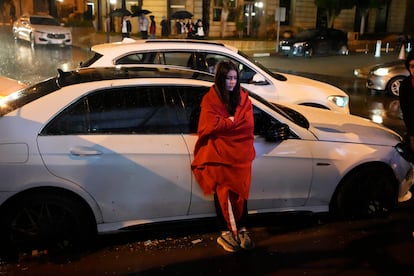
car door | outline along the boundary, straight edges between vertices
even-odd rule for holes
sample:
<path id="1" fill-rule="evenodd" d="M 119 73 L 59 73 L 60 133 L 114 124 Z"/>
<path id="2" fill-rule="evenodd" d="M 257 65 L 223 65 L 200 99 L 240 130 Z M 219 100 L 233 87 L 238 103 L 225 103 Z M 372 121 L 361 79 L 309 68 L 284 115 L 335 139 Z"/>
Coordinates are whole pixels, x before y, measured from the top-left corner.
<path id="1" fill-rule="evenodd" d="M 278 123 L 277 120 L 257 106 L 254 106 L 255 126 L 255 143 L 256 157 L 253 163 L 252 180 L 248 207 L 250 211 L 270 210 L 280 208 L 298 207 L 304 206 L 309 196 L 309 192 L 312 179 L 312 166 L 313 160 L 309 143 L 292 134 L 287 140 L 272 142 L 268 142 L 264 137 L 266 131 L 270 126 Z M 193 176 L 193 195 L 190 210 L 190 214 L 196 215 L 209 209 L 214 214 L 213 203 L 212 205 L 213 198 L 204 196 Z M 193 106 L 193 114 L 197 105 L 197 101 L 201 101 L 202 96 L 192 93 L 192 95 L 184 96 L 182 100 L 189 110 Z M 198 137 L 193 128 L 193 131 L 184 136 L 193 160 L 193 150 Z M 196 121 L 194 125 L 199 124 Z"/>
<path id="2" fill-rule="evenodd" d="M 38 136 L 38 147 L 46 166 L 51 173 L 74 183 L 93 197 L 100 208 L 105 223 L 135 220 L 139 221 L 162 220 L 186 215 L 189 207 L 191 192 L 191 182 L 189 153 L 181 134 L 181 130 L 177 122 L 177 112 L 170 96 L 169 86 L 138 86 L 114 87 L 88 93 L 53 118 Z"/>

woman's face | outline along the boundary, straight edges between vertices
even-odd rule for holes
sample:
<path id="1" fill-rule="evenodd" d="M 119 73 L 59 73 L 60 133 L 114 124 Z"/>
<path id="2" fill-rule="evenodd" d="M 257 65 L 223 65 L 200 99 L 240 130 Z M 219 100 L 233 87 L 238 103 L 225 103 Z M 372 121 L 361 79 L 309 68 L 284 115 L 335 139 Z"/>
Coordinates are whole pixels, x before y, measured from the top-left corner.
<path id="1" fill-rule="evenodd" d="M 237 83 L 237 72 L 234 70 L 230 70 L 227 74 L 225 82 L 225 87 L 227 91 L 232 91 Z"/>
<path id="2" fill-rule="evenodd" d="M 411 60 L 409 63 L 409 70 L 411 75 L 414 76 L 414 60 Z"/>

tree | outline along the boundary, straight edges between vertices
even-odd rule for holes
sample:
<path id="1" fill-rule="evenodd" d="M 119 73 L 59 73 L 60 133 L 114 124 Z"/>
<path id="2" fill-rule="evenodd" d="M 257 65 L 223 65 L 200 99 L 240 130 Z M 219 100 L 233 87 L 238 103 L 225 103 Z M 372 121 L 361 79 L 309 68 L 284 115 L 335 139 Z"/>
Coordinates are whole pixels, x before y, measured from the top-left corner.
<path id="1" fill-rule="evenodd" d="M 351 9 L 355 6 L 356 2 L 355 1 L 357 0 L 315 0 L 315 5 L 319 8 L 323 9 L 326 11 L 327 21 L 327 26 L 331 28 L 335 27 L 334 26 L 334 21 L 337 16 L 338 16 L 343 9 Z"/>
<path id="2" fill-rule="evenodd" d="M 390 0 L 355 0 L 355 4 L 361 15 L 360 31 L 358 33 L 363 34 L 365 29 L 365 25 L 366 17 L 370 8 L 380 8 L 387 4 Z"/>

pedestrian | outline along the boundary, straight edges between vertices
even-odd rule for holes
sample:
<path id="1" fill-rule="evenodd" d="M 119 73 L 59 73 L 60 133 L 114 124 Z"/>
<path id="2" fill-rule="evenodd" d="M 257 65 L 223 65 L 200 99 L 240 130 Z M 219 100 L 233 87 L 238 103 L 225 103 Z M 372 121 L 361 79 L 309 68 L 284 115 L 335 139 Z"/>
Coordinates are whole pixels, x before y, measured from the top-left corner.
<path id="1" fill-rule="evenodd" d="M 131 23 L 128 16 L 126 15 L 124 15 L 123 18 L 121 25 L 121 32 L 122 38 L 128 38 L 130 37 L 130 33 L 132 28 Z"/>
<path id="2" fill-rule="evenodd" d="M 186 27 L 184 22 L 183 19 L 178 19 L 176 22 L 176 30 L 178 38 L 185 38 L 186 32 Z"/>
<path id="3" fill-rule="evenodd" d="M 204 28 L 203 23 L 201 19 L 198 19 L 197 23 L 196 24 L 196 38 L 201 39 L 203 39 L 205 36 Z"/>
<path id="4" fill-rule="evenodd" d="M 141 14 L 139 17 L 139 27 L 142 39 L 147 39 L 148 37 L 148 20 L 144 14 Z"/>
<path id="5" fill-rule="evenodd" d="M 10 10 L 9 12 L 11 19 L 12 24 L 16 19 L 16 9 L 14 4 L 12 0 L 10 4 Z"/>
<path id="6" fill-rule="evenodd" d="M 407 130 L 407 143 L 411 150 L 414 151 L 414 90 L 414 51 L 410 51 L 407 56 L 405 63 L 405 65 L 410 74 L 401 82 L 399 90 L 399 100 L 404 122 Z"/>
<path id="7" fill-rule="evenodd" d="M 235 64 L 230 61 L 221 61 L 217 66 L 214 84 L 203 98 L 201 104 L 201 108 L 197 133 L 198 137 L 194 151 L 194 158 L 191 168 L 196 179 L 205 195 L 213 194 L 217 216 L 221 233 L 217 239 L 217 243 L 226 251 L 235 252 L 244 249 L 252 249 L 254 245 L 246 229 L 247 211 L 247 202 L 250 189 L 252 162 L 255 157 L 254 140 L 254 123 L 252 105 L 247 92 L 240 87 L 239 73 Z"/>
<path id="8" fill-rule="evenodd" d="M 164 15 L 162 18 L 161 24 L 160 22 L 161 28 L 161 36 L 163 37 L 167 37 L 169 36 L 171 31 L 170 23 L 169 19 L 168 21 Z"/>
<path id="9" fill-rule="evenodd" d="M 152 14 L 150 17 L 150 38 L 152 39 L 156 38 L 156 23 L 154 19 L 155 18 Z"/>
<path id="10" fill-rule="evenodd" d="M 187 20 L 186 26 L 187 34 L 187 38 L 193 38 L 196 30 L 195 27 L 194 23 L 193 23 L 191 18 Z"/>

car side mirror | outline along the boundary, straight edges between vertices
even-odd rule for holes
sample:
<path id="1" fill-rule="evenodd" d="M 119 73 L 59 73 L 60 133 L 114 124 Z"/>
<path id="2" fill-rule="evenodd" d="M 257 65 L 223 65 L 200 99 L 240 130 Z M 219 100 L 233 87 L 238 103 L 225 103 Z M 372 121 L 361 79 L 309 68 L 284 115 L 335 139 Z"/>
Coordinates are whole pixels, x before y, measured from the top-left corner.
<path id="1" fill-rule="evenodd" d="M 277 123 L 279 124 L 275 124 L 269 127 L 265 134 L 265 140 L 269 142 L 274 142 L 286 140 L 289 138 L 290 134 L 290 129 L 288 125 L 283 123 Z"/>
<path id="2" fill-rule="evenodd" d="M 267 82 L 265 78 L 261 74 L 255 73 L 251 81 L 252 84 L 260 85 L 264 85 L 268 83 Z"/>

